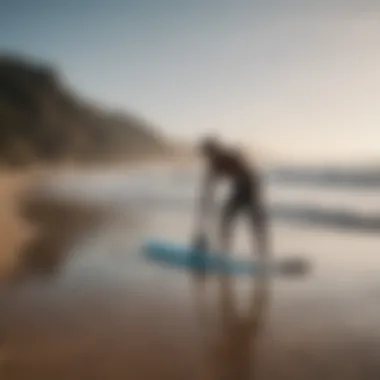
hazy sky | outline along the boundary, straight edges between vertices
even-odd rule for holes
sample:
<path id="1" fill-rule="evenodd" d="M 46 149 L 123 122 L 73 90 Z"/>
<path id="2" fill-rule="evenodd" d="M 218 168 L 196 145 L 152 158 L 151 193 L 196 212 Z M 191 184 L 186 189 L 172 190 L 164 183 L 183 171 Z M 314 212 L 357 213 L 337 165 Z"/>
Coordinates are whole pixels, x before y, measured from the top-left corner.
<path id="1" fill-rule="evenodd" d="M 264 1 L 222 0 L 87 0 L 0 0 L 0 48 L 41 57 L 58 65 L 72 86 L 91 99 L 116 108 L 136 111 L 165 130 L 183 137 L 194 138 L 207 131 L 216 130 L 226 136 L 273 154 L 284 154 L 292 156 L 363 157 L 380 156 L 380 5 L 376 8 L 377 1 L 324 0 L 314 1 L 268 0 Z"/>

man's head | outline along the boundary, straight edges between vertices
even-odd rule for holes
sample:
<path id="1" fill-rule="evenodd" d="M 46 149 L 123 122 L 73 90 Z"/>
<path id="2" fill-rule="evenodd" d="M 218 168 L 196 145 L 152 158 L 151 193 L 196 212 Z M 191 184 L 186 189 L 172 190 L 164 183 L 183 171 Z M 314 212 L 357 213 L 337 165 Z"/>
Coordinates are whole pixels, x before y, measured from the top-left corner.
<path id="1" fill-rule="evenodd" d="M 208 136 L 200 141 L 198 148 L 201 154 L 206 157 L 208 158 L 212 158 L 216 156 L 221 152 L 222 148 L 222 146 L 220 142 L 216 137 Z"/>

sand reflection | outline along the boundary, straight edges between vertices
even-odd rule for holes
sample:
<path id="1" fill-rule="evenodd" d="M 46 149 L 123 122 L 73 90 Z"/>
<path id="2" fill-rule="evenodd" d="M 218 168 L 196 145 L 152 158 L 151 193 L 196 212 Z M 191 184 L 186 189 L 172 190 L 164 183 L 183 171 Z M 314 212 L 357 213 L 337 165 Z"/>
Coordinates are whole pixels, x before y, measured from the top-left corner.
<path id="1" fill-rule="evenodd" d="M 207 310 L 209 304 L 206 298 L 207 282 L 205 277 L 198 274 L 193 276 L 195 302 L 201 328 L 202 341 L 205 357 L 199 377 L 203 380 L 246 380 L 254 378 L 258 343 L 258 339 L 263 327 L 269 298 L 269 275 L 254 276 L 251 280 L 249 303 L 247 312 L 239 312 L 237 302 L 237 293 L 233 286 L 235 278 L 228 276 L 220 276 L 217 281 L 218 289 L 217 294 L 218 298 L 216 314 L 219 319 L 219 325 L 211 317 Z M 215 329 L 216 325 L 220 327 Z"/>

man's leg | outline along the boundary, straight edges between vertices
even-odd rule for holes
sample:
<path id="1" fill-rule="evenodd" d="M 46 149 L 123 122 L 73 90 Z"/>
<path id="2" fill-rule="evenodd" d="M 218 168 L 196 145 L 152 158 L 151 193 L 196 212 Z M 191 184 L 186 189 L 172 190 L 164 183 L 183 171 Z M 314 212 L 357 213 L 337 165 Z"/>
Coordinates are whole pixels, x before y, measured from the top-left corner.
<path id="1" fill-rule="evenodd" d="M 231 251 L 232 247 L 232 236 L 234 224 L 235 220 L 236 222 L 236 217 L 240 209 L 240 205 L 239 201 L 236 197 L 232 197 L 226 204 L 222 210 L 220 231 L 219 229 L 220 237 L 219 235 L 220 249 L 221 253 L 225 255 Z"/>
<path id="2" fill-rule="evenodd" d="M 264 206 L 261 202 L 255 201 L 257 202 L 250 202 L 250 203 L 247 209 L 249 221 L 252 229 L 251 233 L 253 241 L 253 247 L 256 248 L 260 258 L 267 258 L 269 254 L 268 240 L 267 219 L 265 210 Z"/>
<path id="3" fill-rule="evenodd" d="M 221 311 L 221 328 L 223 334 L 229 334 L 229 330 L 235 314 L 234 304 L 232 297 L 233 279 L 230 275 L 228 270 L 227 255 L 231 253 L 232 249 L 232 237 L 234 225 L 239 210 L 240 212 L 241 205 L 237 196 L 232 196 L 222 209 L 220 231 L 219 229 L 220 237 L 219 239 L 220 243 L 220 252 L 222 255 L 222 269 L 219 274 L 219 278 L 220 294 L 219 292 Z"/>

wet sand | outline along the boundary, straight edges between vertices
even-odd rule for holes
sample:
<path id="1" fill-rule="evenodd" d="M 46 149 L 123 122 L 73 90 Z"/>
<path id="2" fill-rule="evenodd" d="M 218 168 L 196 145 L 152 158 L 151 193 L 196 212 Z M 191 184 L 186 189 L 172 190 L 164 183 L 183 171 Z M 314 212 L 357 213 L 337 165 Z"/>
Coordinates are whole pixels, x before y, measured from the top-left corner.
<path id="1" fill-rule="evenodd" d="M 200 279 L 185 273 L 152 265 L 141 258 L 138 249 L 142 236 L 153 235 L 186 241 L 191 222 L 187 216 L 168 212 L 140 212 L 119 202 L 113 207 L 110 203 L 99 199 L 88 201 L 85 183 L 79 188 L 69 190 L 76 196 L 58 198 L 38 194 L 23 201 L 19 217 L 37 229 L 21 248 L 16 247 L 18 259 L 0 289 L 0 380 L 26 379 L 30 380 L 59 379 L 264 379 L 343 379 L 380 379 L 380 292 L 378 247 L 379 237 L 295 229 L 282 225 L 273 225 L 274 247 L 277 256 L 299 251 L 310 259 L 313 269 L 308 277 L 294 279 L 276 278 L 264 281 L 258 279 L 232 282 L 225 279 L 207 279 L 207 285 Z M 243 237 L 237 237 L 237 245 L 243 247 L 246 243 Z"/>

